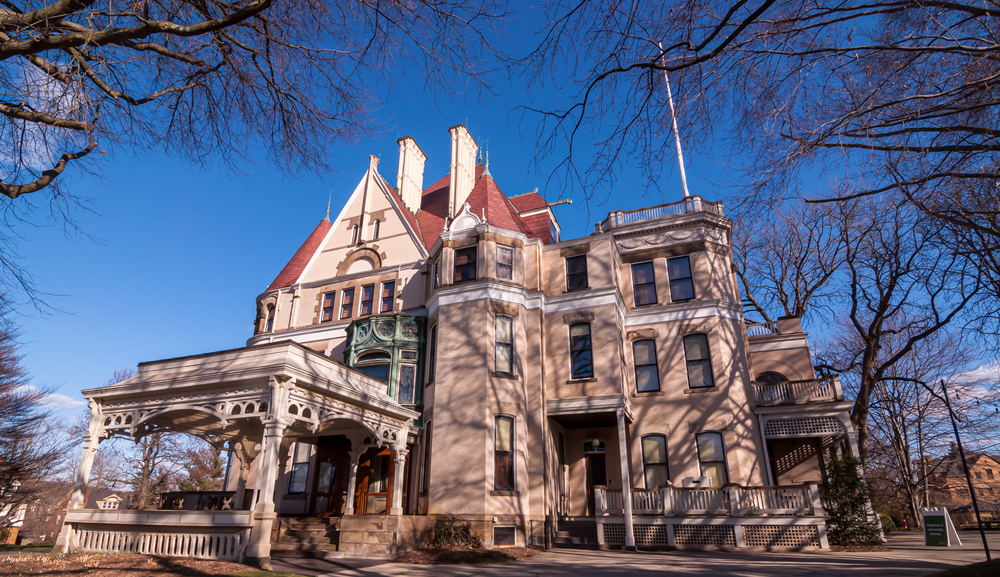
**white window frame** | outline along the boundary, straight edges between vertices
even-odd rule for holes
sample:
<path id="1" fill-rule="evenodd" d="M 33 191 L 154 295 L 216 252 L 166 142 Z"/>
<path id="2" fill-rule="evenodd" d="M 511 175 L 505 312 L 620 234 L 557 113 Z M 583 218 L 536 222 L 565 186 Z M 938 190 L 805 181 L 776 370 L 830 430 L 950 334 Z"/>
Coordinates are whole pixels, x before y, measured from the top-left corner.
<path id="1" fill-rule="evenodd" d="M 496 277 L 500 280 L 504 280 L 515 281 L 516 272 L 515 271 L 516 255 L 514 247 L 505 245 L 497 244 L 496 247 Z M 505 278 L 500 276 L 501 265 L 500 260 L 500 254 L 502 250 L 510 251 L 510 278 Z"/>

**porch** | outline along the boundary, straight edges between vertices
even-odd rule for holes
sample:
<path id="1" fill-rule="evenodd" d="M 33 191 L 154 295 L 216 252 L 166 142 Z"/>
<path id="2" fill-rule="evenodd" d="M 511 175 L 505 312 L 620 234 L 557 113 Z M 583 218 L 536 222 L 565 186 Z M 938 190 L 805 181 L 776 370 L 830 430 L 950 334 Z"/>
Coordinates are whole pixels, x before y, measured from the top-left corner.
<path id="1" fill-rule="evenodd" d="M 828 548 L 825 519 L 817 484 L 811 483 L 797 486 L 745 487 L 733 484 L 711 489 L 683 488 L 666 485 L 654 490 L 630 490 L 631 511 L 626 511 L 622 491 L 609 490 L 604 487 L 595 487 L 596 515 L 598 542 L 600 546 L 626 546 L 627 524 L 634 533 L 635 545 L 639 547 L 668 547 L 701 549 L 758 547 L 769 548 Z"/>
<path id="2" fill-rule="evenodd" d="M 413 422 L 420 414 L 397 404 L 385 392 L 386 385 L 296 343 L 279 343 L 141 364 L 135 377 L 111 387 L 84 391 L 92 412 L 74 490 L 55 550 L 70 552 L 136 552 L 253 561 L 268 567 L 273 542 L 278 538 L 283 499 L 289 495 L 284 473 L 294 467 L 293 447 L 304 445 L 336 445 L 317 459 L 308 484 L 313 488 L 311 510 L 326 516 L 350 518 L 355 512 L 400 517 L 404 514 L 405 481 L 409 450 L 418 432 Z M 235 456 L 230 491 L 165 495 L 158 510 L 84 510 L 82 501 L 100 442 L 117 436 L 134 440 L 155 432 L 187 433 L 221 445 Z"/>

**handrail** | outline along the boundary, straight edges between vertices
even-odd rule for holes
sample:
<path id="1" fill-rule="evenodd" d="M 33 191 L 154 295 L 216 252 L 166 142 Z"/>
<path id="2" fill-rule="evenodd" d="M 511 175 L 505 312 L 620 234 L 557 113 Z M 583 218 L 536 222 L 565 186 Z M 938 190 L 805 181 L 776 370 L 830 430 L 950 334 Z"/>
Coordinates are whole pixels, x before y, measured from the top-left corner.
<path id="1" fill-rule="evenodd" d="M 720 216 L 724 216 L 724 207 L 721 201 L 713 202 L 704 200 L 700 195 L 695 195 L 677 202 L 664 204 L 627 211 L 614 211 L 609 213 L 606 219 L 595 226 L 598 233 L 606 232 L 612 228 L 663 217 L 698 212 L 708 212 Z"/>
<path id="2" fill-rule="evenodd" d="M 817 379 L 790 381 L 783 381 L 775 383 L 752 383 L 756 406 L 769 406 L 815 402 L 825 402 L 840 401 L 844 399 L 839 376 L 834 376 Z"/>

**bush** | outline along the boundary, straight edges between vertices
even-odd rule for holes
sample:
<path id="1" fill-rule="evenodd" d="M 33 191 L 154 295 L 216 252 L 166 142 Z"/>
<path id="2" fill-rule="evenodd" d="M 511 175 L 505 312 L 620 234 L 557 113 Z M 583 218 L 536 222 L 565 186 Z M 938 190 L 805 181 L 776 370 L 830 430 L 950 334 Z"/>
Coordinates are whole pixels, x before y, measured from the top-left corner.
<path id="1" fill-rule="evenodd" d="M 478 550 L 484 548 L 481 538 L 474 534 L 471 523 L 462 521 L 454 515 L 437 519 L 430 544 L 430 548 L 441 549 L 465 549 Z"/>
<path id="2" fill-rule="evenodd" d="M 827 523 L 829 543 L 837 545 L 873 544 L 880 542 L 879 527 L 869 519 L 870 504 L 868 487 L 860 472 L 860 463 L 849 455 L 839 456 L 832 447 L 825 463 L 826 481 L 820 488 L 821 497 L 828 516 Z"/>
<path id="3" fill-rule="evenodd" d="M 882 528 L 883 533 L 887 535 L 896 527 L 895 523 L 892 517 L 882 513 L 878 513 L 881 522 Z"/>

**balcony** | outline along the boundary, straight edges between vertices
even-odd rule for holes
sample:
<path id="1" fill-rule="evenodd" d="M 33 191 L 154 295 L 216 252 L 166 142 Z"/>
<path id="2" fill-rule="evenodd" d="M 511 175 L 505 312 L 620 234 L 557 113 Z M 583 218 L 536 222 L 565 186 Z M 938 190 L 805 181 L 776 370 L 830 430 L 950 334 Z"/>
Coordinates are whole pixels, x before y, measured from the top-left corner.
<path id="1" fill-rule="evenodd" d="M 826 402 L 844 401 L 844 398 L 839 376 L 833 376 L 819 379 L 792 381 L 784 381 L 773 383 L 753 383 L 754 400 L 756 406 L 774 406 Z"/>
<path id="2" fill-rule="evenodd" d="M 748 338 L 766 337 L 799 334 L 803 334 L 803 330 L 800 317 L 782 317 L 775 321 L 755 323 L 746 323 L 745 328 Z"/>
<path id="3" fill-rule="evenodd" d="M 712 202 L 703 200 L 701 196 L 695 195 L 678 202 L 665 204 L 629 211 L 616 211 L 609 213 L 607 218 L 596 225 L 596 233 L 607 232 L 613 228 L 656 219 L 664 217 L 680 215 L 689 213 L 706 212 L 720 216 L 724 216 L 723 202 Z"/>

